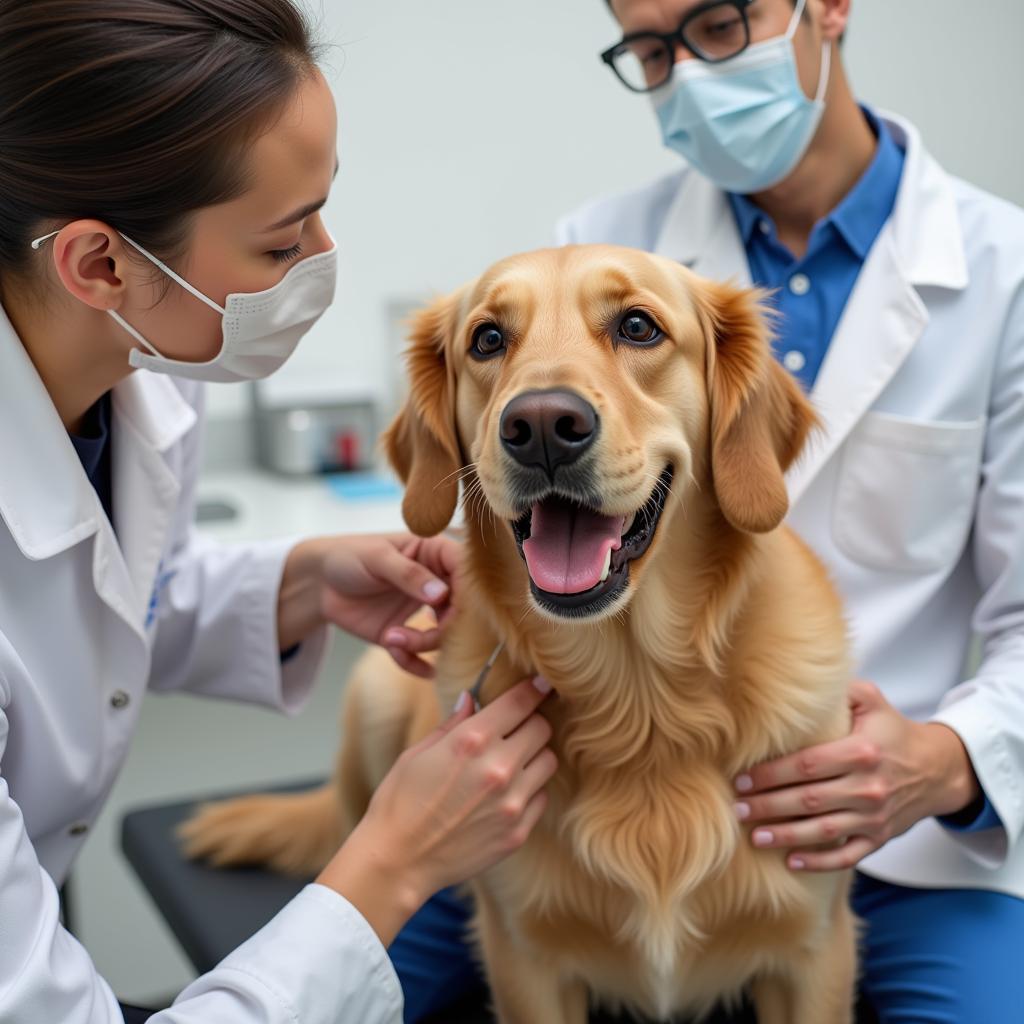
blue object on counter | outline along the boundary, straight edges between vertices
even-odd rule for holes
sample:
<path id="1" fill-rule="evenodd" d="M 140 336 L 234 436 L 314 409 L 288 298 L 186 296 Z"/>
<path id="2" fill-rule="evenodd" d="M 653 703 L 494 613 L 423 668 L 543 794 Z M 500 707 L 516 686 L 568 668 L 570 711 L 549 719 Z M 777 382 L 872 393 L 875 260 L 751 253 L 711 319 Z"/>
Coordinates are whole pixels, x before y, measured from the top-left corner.
<path id="1" fill-rule="evenodd" d="M 344 472 L 326 476 L 327 485 L 335 496 L 344 501 L 374 501 L 400 498 L 403 492 L 400 484 L 391 477 L 372 472 Z"/>

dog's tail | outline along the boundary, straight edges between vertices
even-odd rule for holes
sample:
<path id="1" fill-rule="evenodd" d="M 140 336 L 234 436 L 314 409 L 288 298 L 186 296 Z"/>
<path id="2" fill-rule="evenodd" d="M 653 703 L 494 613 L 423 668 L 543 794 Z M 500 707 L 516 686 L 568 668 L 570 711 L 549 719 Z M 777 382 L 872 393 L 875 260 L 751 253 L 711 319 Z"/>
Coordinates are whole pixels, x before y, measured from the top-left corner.
<path id="1" fill-rule="evenodd" d="M 314 789 L 292 794 L 259 794 L 201 806 L 195 816 L 178 827 L 177 832 L 185 855 L 191 858 L 201 858 L 218 867 L 249 865 L 259 865 L 287 874 L 306 877 L 317 874 L 338 850 L 345 833 L 340 795 L 336 781 L 332 781 Z"/>

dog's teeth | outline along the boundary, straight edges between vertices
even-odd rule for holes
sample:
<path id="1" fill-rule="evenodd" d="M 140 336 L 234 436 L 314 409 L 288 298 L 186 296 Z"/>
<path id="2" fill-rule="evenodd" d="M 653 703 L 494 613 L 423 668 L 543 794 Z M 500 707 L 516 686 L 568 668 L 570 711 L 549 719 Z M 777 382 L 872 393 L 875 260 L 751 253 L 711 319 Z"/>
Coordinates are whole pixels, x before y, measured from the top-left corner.
<path id="1" fill-rule="evenodd" d="M 637 513 L 635 512 L 626 517 L 624 521 L 624 525 L 622 533 L 624 536 L 631 529 L 635 521 Z"/>
<path id="2" fill-rule="evenodd" d="M 603 583 L 608 577 L 610 573 L 611 555 L 611 550 L 610 548 L 606 553 L 604 565 L 600 579 Z"/>

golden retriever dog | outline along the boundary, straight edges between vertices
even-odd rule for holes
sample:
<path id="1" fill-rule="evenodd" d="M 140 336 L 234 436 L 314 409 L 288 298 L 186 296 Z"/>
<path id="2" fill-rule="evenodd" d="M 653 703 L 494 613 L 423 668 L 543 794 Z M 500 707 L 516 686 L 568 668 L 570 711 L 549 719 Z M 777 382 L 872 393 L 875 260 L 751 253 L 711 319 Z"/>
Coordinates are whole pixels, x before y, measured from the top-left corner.
<path id="1" fill-rule="evenodd" d="M 375 649 L 358 665 L 344 700 L 344 739 L 334 780 L 321 790 L 295 797 L 255 797 L 207 809 L 186 827 L 189 851 L 220 863 L 261 862 L 286 870 L 315 872 L 332 855 L 401 749 L 423 736 L 475 677 L 499 640 L 506 644 L 484 688 L 485 702 L 533 672 L 544 674 L 558 694 L 544 704 L 560 764 L 543 818 L 520 850 L 473 882 L 476 935 L 501 1024 L 584 1024 L 591 1000 L 665 1020 L 680 1012 L 701 1016 L 749 991 L 761 1024 L 849 1024 L 855 979 L 855 922 L 848 905 L 849 873 L 794 873 L 780 850 L 756 850 L 735 817 L 733 779 L 755 764 L 848 733 L 846 636 L 840 605 L 820 563 L 782 523 L 789 507 L 784 476 L 815 420 L 802 392 L 774 360 L 759 294 L 702 280 L 671 261 L 628 249 L 585 245 L 510 257 L 417 316 L 408 357 L 411 396 L 384 438 L 390 458 L 406 485 L 403 514 L 413 533 L 432 536 L 450 525 L 463 485 L 465 579 L 438 658 L 438 693 Z"/>

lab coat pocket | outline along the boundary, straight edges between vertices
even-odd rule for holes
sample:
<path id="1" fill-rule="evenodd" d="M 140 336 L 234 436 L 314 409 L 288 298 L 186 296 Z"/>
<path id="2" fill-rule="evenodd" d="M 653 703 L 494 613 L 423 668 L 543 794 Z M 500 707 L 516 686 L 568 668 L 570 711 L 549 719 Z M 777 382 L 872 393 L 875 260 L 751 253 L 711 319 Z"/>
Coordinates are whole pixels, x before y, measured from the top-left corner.
<path id="1" fill-rule="evenodd" d="M 923 422 L 889 414 L 869 412 L 851 434 L 842 451 L 833 517 L 833 536 L 838 547 L 853 560 L 879 569 L 912 572 L 936 570 L 955 563 L 969 534 L 978 486 L 985 420 Z"/>

